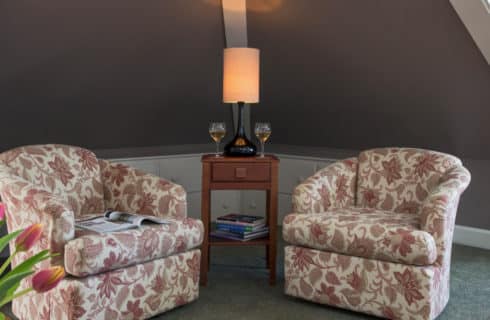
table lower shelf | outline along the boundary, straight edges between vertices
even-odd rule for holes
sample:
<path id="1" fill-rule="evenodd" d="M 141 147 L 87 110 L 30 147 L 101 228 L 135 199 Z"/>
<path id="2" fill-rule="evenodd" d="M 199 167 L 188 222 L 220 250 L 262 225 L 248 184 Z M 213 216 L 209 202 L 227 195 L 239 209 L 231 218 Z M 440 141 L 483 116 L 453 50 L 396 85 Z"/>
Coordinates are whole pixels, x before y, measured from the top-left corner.
<path id="1" fill-rule="evenodd" d="M 270 241 L 268 236 L 262 238 L 254 239 L 247 241 L 243 241 L 227 239 L 212 237 L 211 235 L 208 242 L 210 246 L 249 246 L 264 245 L 268 245 Z"/>

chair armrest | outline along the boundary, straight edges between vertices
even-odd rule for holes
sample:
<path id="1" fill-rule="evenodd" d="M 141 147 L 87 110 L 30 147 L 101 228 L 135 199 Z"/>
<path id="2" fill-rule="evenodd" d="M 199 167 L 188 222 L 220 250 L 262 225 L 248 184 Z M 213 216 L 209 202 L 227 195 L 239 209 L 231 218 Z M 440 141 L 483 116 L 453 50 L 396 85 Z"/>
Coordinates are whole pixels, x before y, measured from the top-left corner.
<path id="1" fill-rule="evenodd" d="M 318 213 L 327 211 L 332 208 L 339 208 L 355 205 L 355 193 L 357 170 L 358 163 L 357 158 L 349 158 L 344 160 L 336 162 L 320 170 L 296 187 L 293 192 L 292 199 L 293 212 L 298 213 Z"/>
<path id="2" fill-rule="evenodd" d="M 0 175 L 0 195 L 6 207 L 7 217 L 7 226 L 9 232 L 25 228 L 35 223 L 41 223 L 43 226 L 43 233 L 41 238 L 29 252 L 15 257 L 13 263 L 15 265 L 27 257 L 42 250 L 48 249 L 54 253 L 61 254 L 50 259 L 47 265 L 63 265 L 64 246 L 70 240 L 74 238 L 74 212 L 67 202 L 51 193 L 41 188 L 36 187 L 31 183 L 16 176 L 7 174 L 2 168 Z M 45 263 L 42 267 L 46 267 Z"/>
<path id="3" fill-rule="evenodd" d="M 182 186 L 130 167 L 122 164 L 112 163 L 105 160 L 99 160 L 101 171 L 104 190 L 105 206 L 116 210 L 165 217 L 182 218 L 186 217 L 187 213 L 186 191 Z"/>
<path id="4" fill-rule="evenodd" d="M 460 197 L 471 181 L 471 176 L 469 171 L 462 166 L 456 166 L 449 170 L 442 178 L 439 185 L 431 191 L 422 204 L 420 220 L 421 224 L 421 229 L 428 232 L 434 237 L 438 252 L 437 264 L 442 265 L 446 251 L 451 249 L 454 228 L 456 215 Z"/>

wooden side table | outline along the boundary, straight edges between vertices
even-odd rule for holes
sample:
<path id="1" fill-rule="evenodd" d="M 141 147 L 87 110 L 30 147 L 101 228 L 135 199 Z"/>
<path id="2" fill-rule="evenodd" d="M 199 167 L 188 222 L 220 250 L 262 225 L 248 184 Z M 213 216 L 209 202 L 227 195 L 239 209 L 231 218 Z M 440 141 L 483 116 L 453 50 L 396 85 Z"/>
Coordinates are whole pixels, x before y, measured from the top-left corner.
<path id="1" fill-rule="evenodd" d="M 266 247 L 266 259 L 269 272 L 269 283 L 274 286 L 276 278 L 276 244 L 277 222 L 278 192 L 278 171 L 279 159 L 271 154 L 264 157 L 217 157 L 213 155 L 203 155 L 202 160 L 202 195 L 201 218 L 204 224 L 204 238 L 202 246 L 201 269 L 200 281 L 201 285 L 207 285 L 207 275 L 210 262 L 210 246 L 241 246 L 262 245 Z M 238 241 L 208 237 L 211 225 L 211 190 L 228 190 L 263 190 L 267 191 L 266 204 L 266 218 L 269 229 L 269 235 L 263 238 L 246 241 Z"/>

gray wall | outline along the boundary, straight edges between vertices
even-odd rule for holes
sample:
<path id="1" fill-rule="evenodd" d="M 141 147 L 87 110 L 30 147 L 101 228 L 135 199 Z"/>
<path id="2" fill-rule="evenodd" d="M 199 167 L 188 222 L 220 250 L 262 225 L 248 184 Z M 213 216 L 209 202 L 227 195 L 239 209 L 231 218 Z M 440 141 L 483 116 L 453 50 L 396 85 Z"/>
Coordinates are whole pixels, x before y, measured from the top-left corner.
<path id="1" fill-rule="evenodd" d="M 490 160 L 483 160 L 463 159 L 464 165 L 472 173 L 472 181 L 461 199 L 456 223 L 460 225 L 468 226 L 490 230 L 490 198 L 489 194 L 490 188 Z"/>
<path id="2" fill-rule="evenodd" d="M 0 101 L 2 121 L 0 127 L 0 151 L 23 144 L 55 142 L 79 145 L 91 148 L 126 147 L 189 143 L 205 143 L 210 139 L 207 133 L 208 120 L 229 117 L 229 108 L 221 103 L 221 84 L 222 50 L 224 46 L 222 8 L 211 1 L 181 0 L 166 1 L 156 0 L 88 0 L 82 1 L 48 0 L 40 2 L 35 0 L 3 1 L 0 5 Z"/>
<path id="3" fill-rule="evenodd" d="M 276 143 L 319 147 L 323 146 L 359 150 L 380 146 L 410 146 L 440 150 L 462 157 L 465 164 L 473 174 L 472 184 L 462 198 L 457 224 L 490 229 L 490 202 L 488 194 L 490 186 L 490 68 L 452 7 L 448 0 L 387 0 L 369 1 L 347 0 L 283 0 L 276 10 L 265 12 L 249 10 L 248 15 L 249 46 L 261 48 L 262 74 L 261 103 L 252 109 L 253 121 L 268 120 L 272 122 L 273 133 L 271 142 Z"/>
<path id="4" fill-rule="evenodd" d="M 464 158 L 473 175 L 473 182 L 462 200 L 458 224 L 490 228 L 488 193 L 490 189 L 490 128 L 490 69 L 447 0 L 387 0 L 369 1 L 347 0 L 248 0 L 248 23 L 249 45 L 262 50 L 262 75 L 261 103 L 252 107 L 253 120 L 270 120 L 273 126 L 272 143 L 362 150 L 374 146 L 399 145 L 423 147 L 452 153 Z M 92 0 L 82 1 L 44 0 L 2 1 L 0 8 L 0 101 L 2 120 L 0 127 L 0 151 L 23 144 L 54 142 L 78 145 L 94 149 L 208 143 L 207 127 L 209 120 L 220 120 L 229 118 L 229 107 L 221 104 L 221 68 L 224 39 L 221 7 L 216 0 Z"/>
<path id="5" fill-rule="evenodd" d="M 490 68 L 452 7 L 448 0 L 385 0 L 369 1 L 347 0 L 283 0 L 277 10 L 266 12 L 248 11 L 249 45 L 261 49 L 262 73 L 261 103 L 251 110 L 256 120 L 270 120 L 273 124 L 275 142 L 284 144 L 324 146 L 362 150 L 369 147 L 394 145 L 415 146 L 435 149 L 474 159 L 490 159 Z"/>

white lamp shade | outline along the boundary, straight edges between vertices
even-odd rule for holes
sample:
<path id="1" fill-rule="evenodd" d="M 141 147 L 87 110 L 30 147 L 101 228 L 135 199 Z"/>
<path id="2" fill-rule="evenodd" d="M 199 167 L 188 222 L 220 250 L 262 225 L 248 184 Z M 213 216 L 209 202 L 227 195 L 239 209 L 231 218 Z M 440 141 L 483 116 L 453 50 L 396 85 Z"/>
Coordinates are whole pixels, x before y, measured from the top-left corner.
<path id="1" fill-rule="evenodd" d="M 247 103 L 259 103 L 259 50 L 254 48 L 243 48 L 228 48 L 224 49 L 223 71 L 223 102 L 228 103 L 244 102 Z"/>

